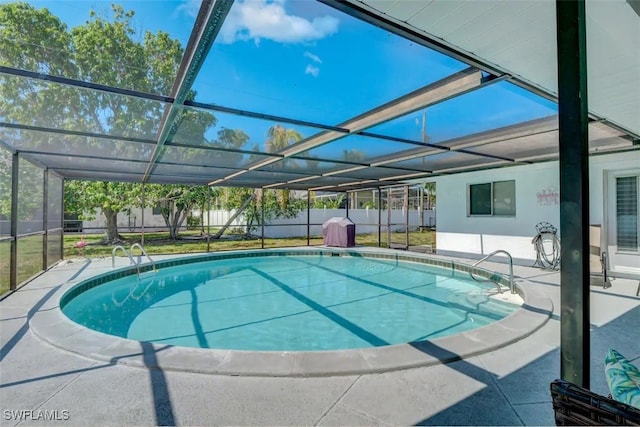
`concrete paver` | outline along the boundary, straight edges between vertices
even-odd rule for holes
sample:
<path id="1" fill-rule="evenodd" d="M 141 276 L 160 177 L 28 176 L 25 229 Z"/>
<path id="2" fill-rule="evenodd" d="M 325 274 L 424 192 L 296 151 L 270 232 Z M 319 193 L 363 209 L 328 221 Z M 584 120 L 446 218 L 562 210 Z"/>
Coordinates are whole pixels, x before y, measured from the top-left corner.
<path id="1" fill-rule="evenodd" d="M 373 375 L 362 376 L 343 398 L 341 402 L 363 413 L 368 414 L 391 424 L 407 425 L 426 424 L 447 425 L 451 424 L 492 425 L 500 424 L 519 425 L 520 423 L 515 411 L 511 410 L 506 399 L 496 386 L 491 373 L 471 362 L 469 359 L 432 367 L 425 369 L 416 369 Z M 478 407 L 484 408 L 478 412 Z"/>

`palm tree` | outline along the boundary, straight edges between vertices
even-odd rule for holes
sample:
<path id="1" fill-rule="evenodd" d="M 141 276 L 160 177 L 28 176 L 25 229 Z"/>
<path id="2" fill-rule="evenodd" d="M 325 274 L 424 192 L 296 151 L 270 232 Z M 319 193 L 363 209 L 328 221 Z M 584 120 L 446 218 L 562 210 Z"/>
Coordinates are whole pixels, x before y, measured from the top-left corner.
<path id="1" fill-rule="evenodd" d="M 276 153 L 297 142 L 303 139 L 303 137 L 299 132 L 294 129 L 286 129 L 281 125 L 277 124 L 270 127 L 267 132 L 266 151 L 272 153 Z"/>
<path id="2" fill-rule="evenodd" d="M 303 137 L 299 132 L 294 129 L 288 129 L 281 125 L 277 124 L 270 127 L 267 132 L 267 140 L 265 146 L 267 152 L 274 153 L 281 151 L 291 145 L 303 139 Z M 281 206 L 283 210 L 287 208 L 290 194 L 290 190 L 277 190 L 278 197 Z M 291 162 L 291 159 L 283 159 L 282 163 L 284 167 L 285 162 Z M 289 164 L 294 167 L 296 166 L 295 161 Z"/>
<path id="3" fill-rule="evenodd" d="M 436 201 L 436 186 L 435 182 L 428 182 L 424 184 L 424 186 L 426 194 L 426 200 L 427 204 L 426 208 L 429 210 L 434 208 Z"/>

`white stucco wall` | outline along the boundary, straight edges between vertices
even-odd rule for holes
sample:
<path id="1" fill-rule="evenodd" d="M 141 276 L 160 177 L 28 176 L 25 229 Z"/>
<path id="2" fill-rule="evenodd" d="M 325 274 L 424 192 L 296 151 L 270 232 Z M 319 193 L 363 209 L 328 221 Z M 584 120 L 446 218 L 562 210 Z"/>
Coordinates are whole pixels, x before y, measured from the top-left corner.
<path id="1" fill-rule="evenodd" d="M 455 255 L 468 256 L 476 258 L 498 249 L 508 250 L 517 261 L 530 264 L 537 258 L 531 240 L 536 234 L 535 225 L 540 222 L 549 222 L 560 230 L 559 211 L 559 170 L 558 161 L 511 167 L 436 177 L 437 207 L 438 219 L 436 227 L 436 244 L 438 253 Z M 516 180 L 516 213 L 515 217 L 485 216 L 468 216 L 468 185 L 507 180 Z M 609 155 L 594 156 L 590 157 L 590 224 L 603 224 L 605 208 L 603 198 L 604 171 L 614 169 L 637 168 L 640 164 L 640 153 L 636 151 Z M 557 203 L 554 195 L 558 196 Z"/>

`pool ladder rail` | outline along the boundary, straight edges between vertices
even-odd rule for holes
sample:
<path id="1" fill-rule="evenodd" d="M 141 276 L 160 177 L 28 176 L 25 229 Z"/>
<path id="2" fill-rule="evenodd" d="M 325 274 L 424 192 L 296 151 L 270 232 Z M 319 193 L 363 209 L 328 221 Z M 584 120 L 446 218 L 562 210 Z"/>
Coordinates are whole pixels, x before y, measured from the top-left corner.
<path id="1" fill-rule="evenodd" d="M 507 251 L 503 250 L 497 250 L 484 257 L 472 265 L 469 271 L 469 274 L 473 280 L 478 281 L 488 281 L 493 282 L 497 286 L 499 293 L 502 293 L 502 288 L 500 283 L 494 280 L 485 278 L 481 279 L 476 277 L 473 273 L 474 268 L 478 266 L 481 263 L 498 254 L 504 254 L 508 257 L 509 271 L 509 286 L 511 294 L 515 294 L 516 290 L 514 285 L 513 266 L 513 262 L 512 257 Z"/>
<path id="2" fill-rule="evenodd" d="M 115 254 L 119 248 L 129 259 L 131 265 L 135 265 L 136 267 L 138 279 L 140 279 L 140 266 L 142 263 L 142 259 L 138 262 L 134 259 L 132 255 L 135 248 L 139 248 L 141 252 L 141 256 L 143 255 L 147 257 L 152 266 L 153 271 L 156 272 L 157 271 L 154 260 L 152 259 L 142 245 L 138 243 L 135 243 L 131 245 L 129 252 L 121 245 L 115 246 L 112 251 L 112 268 L 115 268 Z"/>

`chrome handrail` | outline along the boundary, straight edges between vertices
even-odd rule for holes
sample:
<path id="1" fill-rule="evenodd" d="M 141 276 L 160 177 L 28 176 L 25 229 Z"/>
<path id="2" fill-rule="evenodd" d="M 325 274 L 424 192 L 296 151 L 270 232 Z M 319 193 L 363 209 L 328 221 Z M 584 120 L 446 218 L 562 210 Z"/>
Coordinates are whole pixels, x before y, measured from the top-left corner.
<path id="1" fill-rule="evenodd" d="M 155 266 L 155 262 L 153 260 L 148 254 L 144 248 L 139 243 L 134 243 L 131 247 L 129 252 L 123 246 L 119 245 L 115 246 L 112 251 L 112 268 L 115 268 L 115 254 L 118 249 L 121 249 L 124 253 L 129 259 L 131 263 L 136 266 L 137 274 L 139 280 L 140 278 L 140 266 L 141 262 L 136 262 L 132 255 L 134 247 L 138 247 L 141 250 L 142 254 L 146 256 L 152 265 L 153 271 L 157 271 Z"/>
<path id="2" fill-rule="evenodd" d="M 472 265 L 469 271 L 471 278 L 476 281 L 480 281 L 473 274 L 473 269 L 478 265 L 483 262 L 490 258 L 499 253 L 505 254 L 507 256 L 509 263 L 509 287 L 512 294 L 515 294 L 516 292 L 514 285 L 513 267 L 513 263 L 511 255 L 507 251 L 503 250 L 497 250 L 484 257 Z M 500 283 L 490 279 L 485 279 L 496 284 L 500 293 L 502 290 Z"/>
<path id="3" fill-rule="evenodd" d="M 112 253 L 112 268 L 115 268 L 115 254 L 118 249 L 121 249 L 125 255 L 130 259 L 131 264 L 136 264 L 135 260 L 133 259 L 131 255 L 123 246 L 119 245 L 118 245 L 113 248 Z"/>
<path id="4" fill-rule="evenodd" d="M 133 243 L 135 244 L 132 244 L 130 249 L 130 253 L 133 254 L 133 249 L 137 247 L 141 250 L 142 254 L 146 256 L 149 261 L 152 265 L 153 269 L 153 271 L 156 271 L 155 263 L 141 244 L 137 243 Z"/>

